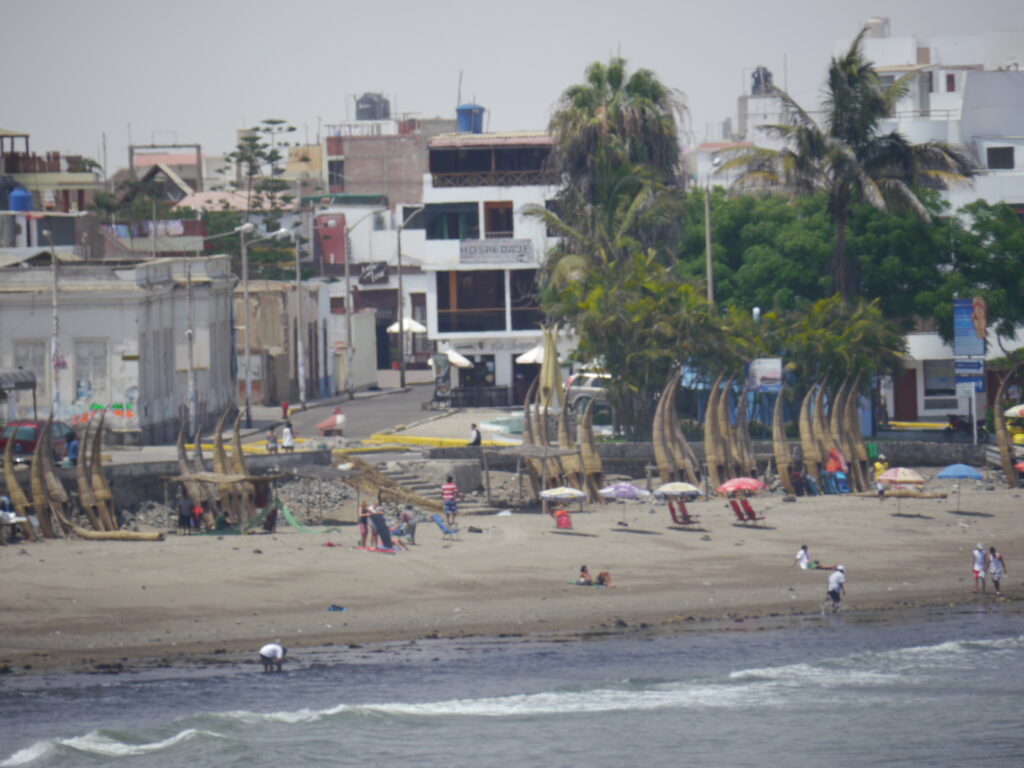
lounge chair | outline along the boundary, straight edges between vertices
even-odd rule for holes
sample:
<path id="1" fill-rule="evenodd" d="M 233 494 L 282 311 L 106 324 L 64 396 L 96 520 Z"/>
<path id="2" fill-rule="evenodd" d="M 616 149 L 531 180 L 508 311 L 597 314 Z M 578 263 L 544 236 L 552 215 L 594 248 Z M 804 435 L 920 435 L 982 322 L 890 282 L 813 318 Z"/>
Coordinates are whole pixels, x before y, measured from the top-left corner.
<path id="1" fill-rule="evenodd" d="M 748 499 L 743 497 L 740 502 L 746 521 L 756 524 L 759 521 L 767 521 L 764 515 L 758 515 L 752 507 Z"/>
<path id="2" fill-rule="evenodd" d="M 699 517 L 694 515 L 690 515 L 687 509 L 685 502 L 681 499 L 675 502 L 670 499 L 668 503 L 669 510 L 675 525 L 686 527 L 699 525 Z"/>
<path id="3" fill-rule="evenodd" d="M 571 517 L 567 511 L 562 509 L 557 509 L 554 514 L 557 529 L 572 529 Z"/>
<path id="4" fill-rule="evenodd" d="M 439 514 L 433 514 L 432 518 L 442 532 L 443 536 L 443 540 L 459 540 L 459 527 L 449 528 Z"/>
<path id="5" fill-rule="evenodd" d="M 748 521 L 737 499 L 730 499 L 729 503 L 736 517 L 736 523 L 733 525 L 747 525 Z"/>

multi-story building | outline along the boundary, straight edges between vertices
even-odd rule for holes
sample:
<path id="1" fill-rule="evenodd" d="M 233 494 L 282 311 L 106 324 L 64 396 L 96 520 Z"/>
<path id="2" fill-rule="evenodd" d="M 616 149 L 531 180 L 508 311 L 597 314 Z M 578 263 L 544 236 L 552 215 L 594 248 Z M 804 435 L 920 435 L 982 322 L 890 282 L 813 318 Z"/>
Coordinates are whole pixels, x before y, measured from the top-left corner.
<path id="1" fill-rule="evenodd" d="M 81 156 L 63 155 L 58 152 L 47 152 L 42 156 L 30 151 L 30 134 L 0 128 L 0 178 L 29 192 L 32 197 L 32 209 L 65 212 L 85 211 L 92 202 L 96 193 L 104 190 L 96 164 Z"/>

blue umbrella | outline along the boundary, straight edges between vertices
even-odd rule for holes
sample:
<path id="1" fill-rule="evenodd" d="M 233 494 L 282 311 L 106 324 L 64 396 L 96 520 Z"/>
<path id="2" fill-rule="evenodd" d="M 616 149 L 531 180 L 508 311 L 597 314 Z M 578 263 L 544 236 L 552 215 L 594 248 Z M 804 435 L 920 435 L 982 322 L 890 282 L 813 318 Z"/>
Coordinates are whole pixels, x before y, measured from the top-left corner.
<path id="1" fill-rule="evenodd" d="M 971 479 L 980 480 L 983 476 L 979 471 L 965 464 L 959 463 L 948 465 L 938 473 L 937 477 L 943 479 Z"/>
<path id="2" fill-rule="evenodd" d="M 937 477 L 941 479 L 970 479 L 979 480 L 983 478 L 982 474 L 974 468 L 962 463 L 956 463 L 948 466 L 943 469 L 938 473 Z M 958 513 L 960 509 L 960 486 L 958 485 L 957 489 L 958 493 L 957 510 Z"/>

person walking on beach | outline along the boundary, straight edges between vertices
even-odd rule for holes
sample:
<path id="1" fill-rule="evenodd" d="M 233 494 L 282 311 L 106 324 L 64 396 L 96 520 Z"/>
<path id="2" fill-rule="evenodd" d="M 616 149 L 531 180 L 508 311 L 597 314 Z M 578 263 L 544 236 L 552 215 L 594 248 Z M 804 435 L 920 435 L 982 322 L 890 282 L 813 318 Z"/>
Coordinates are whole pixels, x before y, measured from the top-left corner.
<path id="1" fill-rule="evenodd" d="M 288 650 L 277 642 L 264 645 L 259 652 L 259 657 L 262 664 L 264 673 L 269 673 L 275 671 L 280 672 Z"/>
<path id="2" fill-rule="evenodd" d="M 457 514 L 457 500 L 459 496 L 459 490 L 453 479 L 453 476 L 448 475 L 446 481 L 441 487 L 441 493 L 446 521 L 446 525 L 450 528 L 454 527 Z"/>
<path id="3" fill-rule="evenodd" d="M 885 485 L 880 479 L 882 474 L 889 469 L 889 465 L 884 454 L 879 454 L 873 466 L 875 482 L 879 501 L 884 501 Z"/>
<path id="4" fill-rule="evenodd" d="M 996 596 L 1001 596 L 1000 585 L 1001 579 L 1006 573 L 1006 569 L 1005 562 L 1002 555 L 992 546 L 989 550 L 988 561 L 989 571 Z"/>
<path id="5" fill-rule="evenodd" d="M 828 580 L 827 597 L 831 600 L 832 606 L 832 613 L 838 613 L 841 599 L 845 592 L 845 569 L 843 565 L 838 565 L 835 570 L 830 575 Z"/>
<path id="6" fill-rule="evenodd" d="M 974 587 L 973 592 L 978 593 L 980 584 L 980 591 L 985 593 L 985 585 L 987 561 L 987 557 L 982 543 L 978 542 L 973 553 L 973 569 Z"/>

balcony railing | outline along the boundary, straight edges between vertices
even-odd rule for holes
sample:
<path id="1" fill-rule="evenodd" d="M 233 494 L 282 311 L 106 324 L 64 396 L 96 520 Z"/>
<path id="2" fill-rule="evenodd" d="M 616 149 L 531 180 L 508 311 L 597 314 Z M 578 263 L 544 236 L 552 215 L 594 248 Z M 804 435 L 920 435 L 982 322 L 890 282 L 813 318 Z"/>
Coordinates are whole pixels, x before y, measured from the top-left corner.
<path id="1" fill-rule="evenodd" d="M 538 308 L 525 308 L 519 309 L 513 308 L 511 312 L 512 330 L 535 330 L 543 325 L 544 321 L 544 312 Z"/>
<path id="2" fill-rule="evenodd" d="M 511 231 L 491 231 L 485 233 L 485 239 L 510 239 L 514 238 L 514 233 Z"/>
<path id="3" fill-rule="evenodd" d="M 527 170 L 523 171 L 464 172 L 460 173 L 432 173 L 433 184 L 435 188 L 494 186 L 504 187 L 517 186 L 552 185 L 557 183 L 558 175 L 549 171 L 537 170 Z"/>
<path id="4" fill-rule="evenodd" d="M 439 333 L 455 333 L 505 331 L 505 309 L 481 309 L 479 310 L 438 310 L 438 327 Z"/>

